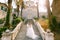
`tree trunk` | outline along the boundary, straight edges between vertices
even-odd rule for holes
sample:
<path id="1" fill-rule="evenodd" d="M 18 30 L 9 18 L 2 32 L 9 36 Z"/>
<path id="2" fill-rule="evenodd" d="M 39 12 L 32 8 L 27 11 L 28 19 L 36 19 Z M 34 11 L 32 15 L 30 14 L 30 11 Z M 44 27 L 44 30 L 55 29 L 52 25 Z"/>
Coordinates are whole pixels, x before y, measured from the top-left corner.
<path id="1" fill-rule="evenodd" d="M 17 17 L 19 17 L 19 5 L 17 5 Z"/>
<path id="2" fill-rule="evenodd" d="M 22 17 L 22 6 L 21 8 L 21 19 Z"/>
<path id="3" fill-rule="evenodd" d="M 38 3 L 37 4 L 37 16 L 39 19 L 39 14 Z"/>
<path id="4" fill-rule="evenodd" d="M 12 0 L 8 0 L 8 9 L 7 13 L 6 18 L 5 26 L 8 28 L 10 28 L 10 20 L 11 8 Z"/>
<path id="5" fill-rule="evenodd" d="M 21 10 L 21 19 L 22 17 L 22 12 L 24 7 L 24 3 L 22 1 Z"/>
<path id="6" fill-rule="evenodd" d="M 50 5 L 49 0 L 46 0 L 47 12 L 48 14 L 49 24 L 52 23 L 51 18 L 51 14 Z"/>

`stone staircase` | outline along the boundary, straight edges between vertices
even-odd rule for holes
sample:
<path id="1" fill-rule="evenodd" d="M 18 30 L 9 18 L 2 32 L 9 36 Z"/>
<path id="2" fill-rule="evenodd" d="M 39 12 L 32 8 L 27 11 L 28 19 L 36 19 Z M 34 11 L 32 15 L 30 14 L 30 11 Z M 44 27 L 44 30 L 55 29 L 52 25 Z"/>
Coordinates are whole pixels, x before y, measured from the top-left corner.
<path id="1" fill-rule="evenodd" d="M 24 40 L 26 33 L 26 26 L 27 25 L 23 24 L 16 38 L 14 39 L 17 40 Z"/>
<path id="2" fill-rule="evenodd" d="M 34 40 L 30 38 L 26 36 L 27 29 L 26 31 L 27 27 L 26 24 L 23 23 L 22 27 L 21 27 L 20 31 L 15 39 L 16 40 Z M 42 38 L 36 25 L 33 24 L 33 27 L 35 34 L 39 36 L 39 38 L 37 39 L 33 39 L 36 40 L 42 40 Z"/>

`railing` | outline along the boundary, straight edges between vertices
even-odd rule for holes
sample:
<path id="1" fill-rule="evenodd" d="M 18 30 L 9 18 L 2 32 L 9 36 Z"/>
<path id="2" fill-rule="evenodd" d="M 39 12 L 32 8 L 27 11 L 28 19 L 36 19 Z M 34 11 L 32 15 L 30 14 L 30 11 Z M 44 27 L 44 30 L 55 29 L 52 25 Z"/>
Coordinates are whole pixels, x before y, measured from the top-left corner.
<path id="1" fill-rule="evenodd" d="M 23 22 L 20 22 L 15 29 L 11 32 L 10 33 L 8 29 L 5 33 L 2 34 L 2 36 L 1 40 L 14 40 L 18 33 L 20 29 Z M 54 34 L 49 31 L 49 29 L 46 33 L 44 30 L 39 23 L 40 22 L 38 22 L 34 20 L 33 19 L 34 23 L 38 29 L 40 33 L 43 40 L 54 40 Z"/>
<path id="2" fill-rule="evenodd" d="M 20 22 L 12 32 L 8 31 L 10 30 L 5 30 L 7 31 L 3 33 L 2 36 L 1 40 L 14 40 L 15 39 L 17 35 L 20 30 L 21 26 L 23 22 Z"/>
<path id="3" fill-rule="evenodd" d="M 12 40 L 14 40 L 20 30 L 22 22 L 21 23 L 20 22 L 14 30 L 13 29 L 12 36 Z"/>
<path id="4" fill-rule="evenodd" d="M 39 23 L 40 22 L 38 22 L 34 20 L 33 20 L 39 31 L 43 40 L 54 40 L 54 34 L 50 32 L 50 29 L 49 31 L 48 29 L 46 33 L 44 30 Z"/>

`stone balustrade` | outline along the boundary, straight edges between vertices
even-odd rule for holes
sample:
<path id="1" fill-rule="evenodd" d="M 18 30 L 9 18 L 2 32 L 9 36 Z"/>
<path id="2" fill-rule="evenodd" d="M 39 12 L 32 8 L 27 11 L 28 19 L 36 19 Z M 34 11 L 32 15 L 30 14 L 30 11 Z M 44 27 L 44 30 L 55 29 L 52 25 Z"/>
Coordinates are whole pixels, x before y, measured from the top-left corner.
<path id="1" fill-rule="evenodd" d="M 20 30 L 21 26 L 23 22 L 20 22 L 12 32 L 5 30 L 7 31 L 3 33 L 2 36 L 1 40 L 14 40 Z"/>
<path id="2" fill-rule="evenodd" d="M 48 28 L 47 31 L 45 33 L 45 40 L 54 40 L 54 35 Z"/>
<path id="3" fill-rule="evenodd" d="M 41 35 L 43 40 L 54 40 L 54 34 L 52 32 L 51 33 L 49 29 L 45 32 L 44 30 L 39 23 L 40 22 L 38 22 L 34 20 L 33 20 L 39 31 Z"/>
<path id="4" fill-rule="evenodd" d="M 2 35 L 2 36 L 1 40 L 11 40 L 11 36 L 12 34 L 9 30 L 8 32 L 4 32 Z"/>
<path id="5" fill-rule="evenodd" d="M 14 40 L 20 30 L 22 22 L 20 22 L 17 26 L 12 32 L 12 40 Z"/>
<path id="6" fill-rule="evenodd" d="M 12 32 L 8 32 L 10 31 L 8 30 L 2 34 L 2 36 L 1 40 L 14 40 L 20 30 L 21 26 L 23 22 L 20 22 Z M 49 28 L 46 32 L 44 30 L 39 23 L 40 22 L 38 22 L 34 20 L 33 19 L 34 23 L 38 29 L 40 33 L 43 40 L 54 40 L 54 34 L 50 32 Z"/>

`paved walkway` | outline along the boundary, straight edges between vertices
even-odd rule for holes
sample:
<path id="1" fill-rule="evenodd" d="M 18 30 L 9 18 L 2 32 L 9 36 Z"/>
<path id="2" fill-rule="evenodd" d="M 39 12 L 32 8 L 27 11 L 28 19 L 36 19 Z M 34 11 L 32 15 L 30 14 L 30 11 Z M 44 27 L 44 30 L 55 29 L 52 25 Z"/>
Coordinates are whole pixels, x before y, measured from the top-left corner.
<path id="1" fill-rule="evenodd" d="M 39 36 L 39 38 L 34 39 L 35 40 L 42 40 L 41 36 L 36 26 L 34 24 L 33 27 L 35 34 Z M 28 37 L 23 38 L 26 40 L 33 40 L 33 39 L 32 39 Z"/>
<path id="2" fill-rule="evenodd" d="M 20 30 L 20 31 L 17 36 L 15 40 L 24 40 L 26 33 L 26 26 L 27 25 L 23 24 Z"/>
<path id="3" fill-rule="evenodd" d="M 21 29 L 20 30 L 20 31 L 15 40 L 34 40 L 26 36 L 26 33 L 27 29 L 26 31 L 27 27 L 26 24 L 23 24 Z M 41 36 L 36 26 L 33 24 L 33 27 L 35 34 L 39 36 L 39 38 L 37 39 L 33 39 L 36 40 L 42 40 Z"/>

